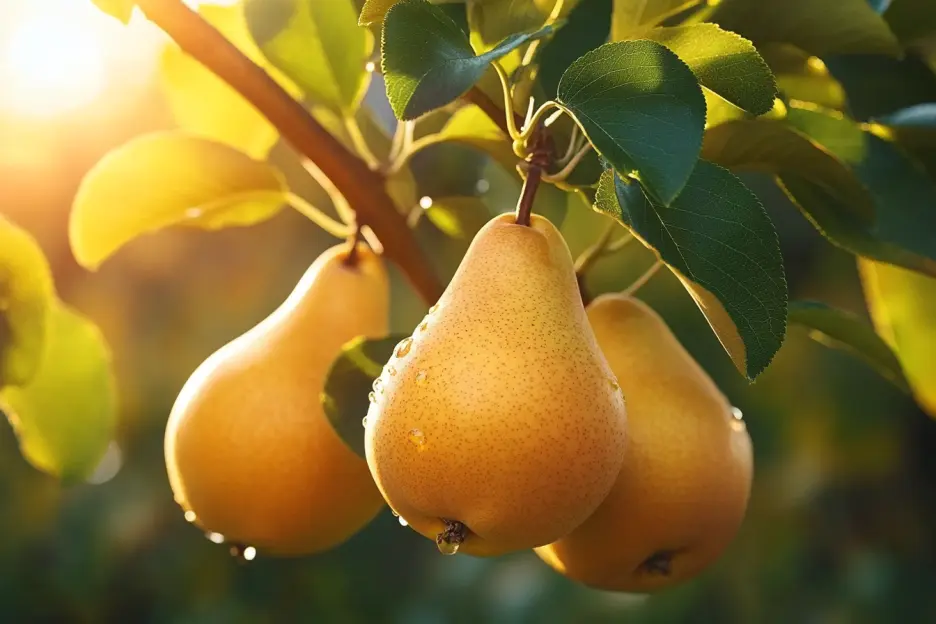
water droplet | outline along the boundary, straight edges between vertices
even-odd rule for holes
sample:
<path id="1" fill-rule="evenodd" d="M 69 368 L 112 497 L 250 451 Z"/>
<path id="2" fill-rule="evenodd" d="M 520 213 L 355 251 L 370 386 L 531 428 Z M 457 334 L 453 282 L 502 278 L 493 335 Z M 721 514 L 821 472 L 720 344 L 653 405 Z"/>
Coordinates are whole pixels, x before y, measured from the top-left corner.
<path id="1" fill-rule="evenodd" d="M 195 512 L 190 510 L 189 510 L 184 513 L 184 520 L 190 523 L 194 523 L 197 519 L 197 516 Z"/>
<path id="2" fill-rule="evenodd" d="M 424 433 L 419 429 L 412 429 L 409 433 L 409 440 L 416 446 L 418 451 L 421 452 L 426 449 L 426 437 Z"/>
<path id="3" fill-rule="evenodd" d="M 380 393 L 384 390 L 382 390 L 382 386 L 383 382 L 381 377 L 377 377 L 374 381 L 372 385 L 372 388 L 375 393 Z"/>
<path id="4" fill-rule="evenodd" d="M 396 357 L 401 358 L 406 356 L 410 352 L 412 345 L 413 341 L 411 337 L 407 337 L 398 344 L 395 350 Z"/>
<path id="5" fill-rule="evenodd" d="M 418 386 L 422 386 L 426 385 L 427 381 L 428 375 L 427 371 L 421 370 L 416 373 L 415 380 Z"/>
<path id="6" fill-rule="evenodd" d="M 441 540 L 437 540 L 437 545 L 438 549 L 443 555 L 447 555 L 451 556 L 457 554 L 461 545 L 458 543 L 445 541 L 440 539 Z"/>
<path id="7" fill-rule="evenodd" d="M 191 208 L 186 210 L 184 214 L 186 218 L 191 219 L 197 219 L 203 215 L 203 210 L 198 208 Z"/>
<path id="8" fill-rule="evenodd" d="M 388 366 L 386 370 L 388 374 L 392 377 L 392 376 L 396 376 L 397 372 L 397 370 L 392 366 Z"/>
<path id="9" fill-rule="evenodd" d="M 368 396 L 369 402 L 372 403 L 376 403 L 376 396 L 374 392 L 370 392 Z"/>
<path id="10" fill-rule="evenodd" d="M 408 522 L 401 516 L 399 516 L 398 519 L 399 524 L 403 527 L 407 527 L 408 526 Z"/>
<path id="11" fill-rule="evenodd" d="M 430 315 L 437 311 L 439 308 L 439 304 L 437 303 L 435 304 L 429 308 L 428 313 Z"/>
<path id="12" fill-rule="evenodd" d="M 362 426 L 366 428 L 368 420 L 369 419 L 365 416 L 362 420 Z"/>
<path id="13" fill-rule="evenodd" d="M 224 543 L 225 539 L 223 535 L 219 533 L 214 532 L 210 532 L 206 534 L 207 539 L 212 542 L 216 544 L 220 544 Z"/>
<path id="14" fill-rule="evenodd" d="M 743 419 L 743 415 L 742 411 L 738 408 L 736 407 L 732 407 L 731 410 L 734 419 L 739 420 L 739 421 Z"/>

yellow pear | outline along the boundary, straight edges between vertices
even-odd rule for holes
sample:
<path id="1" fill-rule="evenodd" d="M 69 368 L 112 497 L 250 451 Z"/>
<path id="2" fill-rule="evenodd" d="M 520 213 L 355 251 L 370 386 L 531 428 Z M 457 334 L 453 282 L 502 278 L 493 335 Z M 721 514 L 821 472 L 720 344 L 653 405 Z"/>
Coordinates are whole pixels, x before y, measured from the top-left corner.
<path id="1" fill-rule="evenodd" d="M 287 300 L 265 320 L 209 357 L 185 384 L 172 411 L 165 436 L 165 453 L 170 482 L 177 501 L 186 511 L 186 517 L 205 530 L 220 534 L 229 542 L 252 546 L 273 555 L 300 555 L 324 550 L 343 542 L 370 521 L 384 504 L 371 478 L 365 461 L 340 439 L 322 409 L 320 397 L 328 370 L 344 343 L 357 336 L 382 337 L 388 332 L 389 286 L 383 261 L 361 244 L 349 261 L 349 246 L 343 245 L 326 250 L 310 267 Z"/>
<path id="2" fill-rule="evenodd" d="M 734 537 L 745 515 L 752 478 L 752 448 L 745 425 L 711 379 L 684 348 L 658 314 L 639 300 L 623 295 L 601 295 L 588 306 L 587 313 L 595 335 L 621 386 L 628 406 L 628 443 L 621 472 L 609 496 L 586 522 L 561 540 L 535 550 L 542 559 L 570 578 L 598 588 L 646 593 L 689 579 L 715 560 Z"/>
<path id="3" fill-rule="evenodd" d="M 366 422 L 365 447 L 370 470 L 389 505 L 416 531 L 436 541 L 442 552 L 489 556 L 550 543 L 582 523 L 607 495 L 620 469 L 624 454 L 626 420 L 622 394 L 586 320 L 568 248 L 556 228 L 546 219 L 534 215 L 530 226 L 517 225 L 512 214 L 493 218 L 478 232 L 447 289 L 412 336 L 399 344 L 378 381 Z"/>

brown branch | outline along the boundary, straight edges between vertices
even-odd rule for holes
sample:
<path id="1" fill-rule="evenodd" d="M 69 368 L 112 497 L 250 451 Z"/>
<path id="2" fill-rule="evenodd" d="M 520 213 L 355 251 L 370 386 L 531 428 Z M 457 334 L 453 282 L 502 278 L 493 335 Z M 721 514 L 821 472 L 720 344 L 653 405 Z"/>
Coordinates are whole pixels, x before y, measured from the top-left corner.
<path id="1" fill-rule="evenodd" d="M 384 186 L 385 178 L 379 173 L 371 170 L 318 123 L 299 102 L 294 99 L 260 67 L 249 59 L 197 13 L 188 8 L 181 0 L 138 0 L 138 4 L 147 18 L 163 30 L 185 51 L 234 88 L 263 114 L 298 152 L 315 163 L 345 197 L 356 213 L 359 223 L 368 225 L 380 239 L 388 257 L 399 265 L 424 300 L 431 303 L 437 300 L 441 293 L 441 286 L 421 253 L 404 217 L 396 209 Z"/>

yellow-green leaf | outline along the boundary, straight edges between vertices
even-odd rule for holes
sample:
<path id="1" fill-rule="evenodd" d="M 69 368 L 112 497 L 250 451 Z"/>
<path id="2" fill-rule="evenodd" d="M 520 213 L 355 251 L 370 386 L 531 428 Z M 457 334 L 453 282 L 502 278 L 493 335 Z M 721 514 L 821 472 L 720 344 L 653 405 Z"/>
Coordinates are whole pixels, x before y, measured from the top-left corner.
<path id="1" fill-rule="evenodd" d="M 314 104 L 325 106 L 338 113 L 349 114 L 356 109 L 368 85 L 370 73 L 364 68 L 373 51 L 374 39 L 371 33 L 357 24 L 358 14 L 353 0 L 246 0 L 244 8 L 247 24 L 254 40 L 269 60 L 296 83 Z"/>
<path id="2" fill-rule="evenodd" d="M 48 337 L 39 371 L 27 386 L 9 387 L 0 392 L 0 404 L 15 430 L 24 456 L 35 467 L 68 481 L 82 480 L 91 474 L 103 456 L 114 434 L 117 404 L 110 352 L 103 337 L 95 325 L 60 302 L 55 302 L 51 309 Z"/>
<path id="3" fill-rule="evenodd" d="M 82 266 L 94 269 L 123 245 L 137 237 L 173 225 L 182 225 L 211 230 L 225 227 L 250 225 L 271 218 L 288 199 L 288 190 L 280 173 L 270 165 L 253 159 L 227 145 L 181 132 L 166 132 L 146 135 L 135 139 L 111 152 L 95 165 L 82 181 L 75 198 L 71 213 L 69 234 L 73 253 Z"/>
<path id="4" fill-rule="evenodd" d="M 423 137 L 413 145 L 414 152 L 435 144 L 445 142 L 456 142 L 470 146 L 486 153 L 503 165 L 508 168 L 513 168 L 518 161 L 506 136 L 496 124 L 478 107 L 472 104 L 459 108 L 446 123 L 440 132 Z"/>
<path id="5" fill-rule="evenodd" d="M 425 211 L 426 216 L 437 228 L 450 237 L 454 238 L 471 240 L 478 231 L 490 220 L 492 216 L 485 203 L 479 196 L 452 196 L 433 199 L 432 203 Z"/>
<path id="6" fill-rule="evenodd" d="M 0 388 L 6 385 L 19 385 L 30 380 L 38 368 L 46 337 L 50 304 L 54 296 L 54 287 L 49 265 L 38 243 L 26 232 L 0 216 Z"/>
<path id="7" fill-rule="evenodd" d="M 163 88 L 177 124 L 184 129 L 230 145 L 255 158 L 264 158 L 278 139 L 278 133 L 270 122 L 232 87 L 174 44 L 170 42 L 163 52 L 160 61 L 160 75 Z M 241 5 L 227 6 L 202 5 L 198 12 L 250 59 L 262 67 L 294 96 L 298 95 L 298 89 L 282 74 L 270 65 L 251 38 Z"/>
<path id="8" fill-rule="evenodd" d="M 478 53 L 485 52 L 494 47 L 502 40 L 514 34 L 534 31 L 544 27 L 556 7 L 558 0 L 477 0 L 468 4 L 468 21 L 471 31 L 471 44 Z M 578 0 L 564 0 L 556 18 L 563 18 L 578 4 Z"/>
<path id="9" fill-rule="evenodd" d="M 125 24 L 129 22 L 134 8 L 137 3 L 133 0 L 92 0 L 93 3 L 104 12 L 116 18 Z"/>
<path id="10" fill-rule="evenodd" d="M 911 270 L 859 258 L 859 267 L 871 317 L 878 332 L 895 351 L 918 402 L 930 415 L 936 418 L 936 316 L 936 280 Z"/>
<path id="11" fill-rule="evenodd" d="M 666 19 L 700 2 L 700 0 L 615 0 L 612 22 L 612 41 L 618 41 L 638 37 L 643 31 L 660 23 Z"/>

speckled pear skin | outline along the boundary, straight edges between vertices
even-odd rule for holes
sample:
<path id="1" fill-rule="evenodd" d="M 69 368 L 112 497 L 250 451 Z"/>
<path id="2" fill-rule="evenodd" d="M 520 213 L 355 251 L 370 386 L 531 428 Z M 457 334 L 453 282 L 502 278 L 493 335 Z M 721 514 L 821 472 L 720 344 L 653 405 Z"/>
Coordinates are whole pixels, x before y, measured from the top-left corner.
<path id="1" fill-rule="evenodd" d="M 541 558 L 566 576 L 597 588 L 633 592 L 651 592 L 691 578 L 715 561 L 734 537 L 743 520 L 749 497 L 753 467 L 751 441 L 743 422 L 733 416 L 730 403 L 653 309 L 637 299 L 615 293 L 598 297 L 588 306 L 588 316 L 599 342 L 622 387 L 628 407 L 628 441 L 626 455 L 617 484 L 593 516 L 571 534 L 553 544 L 535 550 Z M 669 574 L 647 569 L 643 564 L 656 553 L 670 553 Z"/>
<path id="2" fill-rule="evenodd" d="M 367 417 L 365 440 L 368 465 L 385 499 L 416 531 L 433 540 L 444 528 L 443 518 L 465 524 L 470 532 L 458 552 L 486 557 L 551 543 L 583 522 L 608 494 L 624 459 L 626 416 L 622 394 L 588 324 L 576 282 L 571 256 L 562 236 L 547 219 L 534 215 L 530 227 L 515 224 L 512 213 L 493 218 L 476 236 L 447 289 L 409 341 L 404 341 L 385 367 Z"/>

